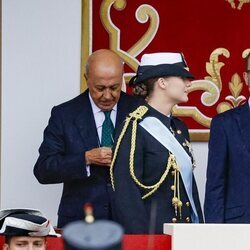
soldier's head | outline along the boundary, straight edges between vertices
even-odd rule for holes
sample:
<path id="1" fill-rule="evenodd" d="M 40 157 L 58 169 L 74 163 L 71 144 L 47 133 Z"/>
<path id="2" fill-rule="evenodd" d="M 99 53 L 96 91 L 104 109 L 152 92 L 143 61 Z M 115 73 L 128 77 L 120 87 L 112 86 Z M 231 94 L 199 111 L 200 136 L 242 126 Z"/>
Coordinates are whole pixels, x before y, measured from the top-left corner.
<path id="1" fill-rule="evenodd" d="M 131 79 L 130 84 L 134 88 L 133 93 L 138 96 L 142 96 L 145 98 L 150 98 L 154 94 L 156 94 L 158 99 L 162 96 L 169 98 L 175 102 L 184 102 L 188 100 L 187 95 L 187 88 L 190 84 L 190 79 L 194 78 L 192 74 L 188 70 L 186 62 L 182 53 L 163 52 L 165 53 L 159 53 L 145 54 L 142 56 L 140 65 L 138 68 L 136 76 Z"/>
<path id="2" fill-rule="evenodd" d="M 18 209 L 13 209 L 9 210 L 0 210 L 0 234 L 5 236 L 5 242 L 3 246 L 3 250 L 46 250 L 46 236 L 58 236 L 53 229 L 49 221 L 45 217 L 41 216 L 40 212 L 36 210 Z"/>

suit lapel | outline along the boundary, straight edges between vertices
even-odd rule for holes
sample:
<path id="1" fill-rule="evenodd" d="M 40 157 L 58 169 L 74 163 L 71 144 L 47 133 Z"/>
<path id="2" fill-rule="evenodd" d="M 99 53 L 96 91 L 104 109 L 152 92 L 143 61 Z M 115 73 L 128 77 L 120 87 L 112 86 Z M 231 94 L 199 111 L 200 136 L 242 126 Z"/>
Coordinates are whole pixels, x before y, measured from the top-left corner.
<path id="1" fill-rule="evenodd" d="M 250 135 L 250 113 L 248 101 L 247 103 L 243 105 L 239 108 L 235 114 L 236 115 L 236 119 L 239 125 L 240 129 L 240 133 L 242 137 L 242 141 L 245 146 L 250 154 L 250 139 L 249 141 Z"/>
<path id="2" fill-rule="evenodd" d="M 125 100 L 124 95 L 122 92 L 121 95 L 117 105 L 117 111 L 116 124 L 115 128 L 117 128 L 119 124 L 123 123 L 126 117 L 126 114 L 128 114 L 128 110 L 127 103 Z"/>
<path id="3" fill-rule="evenodd" d="M 76 118 L 75 122 L 76 126 L 78 129 L 85 145 L 87 149 L 91 149 L 99 146 L 98 143 L 98 136 L 95 122 L 94 117 L 89 99 L 88 93 L 90 92 L 86 91 L 83 95 L 79 114 Z"/>

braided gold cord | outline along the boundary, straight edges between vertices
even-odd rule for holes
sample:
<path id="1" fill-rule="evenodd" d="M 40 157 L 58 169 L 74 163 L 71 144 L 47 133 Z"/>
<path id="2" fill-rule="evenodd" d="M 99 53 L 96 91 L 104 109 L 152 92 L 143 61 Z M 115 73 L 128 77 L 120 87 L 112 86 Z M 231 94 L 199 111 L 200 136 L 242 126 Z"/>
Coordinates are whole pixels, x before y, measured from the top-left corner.
<path id="1" fill-rule="evenodd" d="M 135 175 L 134 170 L 134 156 L 136 141 L 136 137 L 137 125 L 134 121 L 133 123 L 131 141 L 130 162 L 129 160 L 130 174 L 135 183 L 139 186 L 144 189 L 153 189 L 141 198 L 144 199 L 148 197 L 154 193 L 160 186 L 166 178 L 168 174 L 171 167 L 177 167 L 177 162 L 176 164 L 175 156 L 172 154 L 169 155 L 168 162 L 166 168 L 166 169 L 158 182 L 152 185 L 148 186 L 141 183 Z"/>
<path id="2" fill-rule="evenodd" d="M 168 174 L 170 169 L 171 169 L 171 167 L 177 166 L 176 159 L 175 161 L 175 156 L 172 154 L 170 154 L 168 159 L 168 163 L 167 164 L 166 169 L 160 179 L 158 183 L 155 184 L 155 188 L 142 197 L 142 199 L 145 199 L 151 195 L 155 192 L 157 191 L 157 190 L 166 178 Z"/>
<path id="3" fill-rule="evenodd" d="M 137 120 L 142 119 L 143 115 L 147 112 L 148 108 L 145 106 L 139 106 L 134 112 L 130 113 L 128 117 L 127 117 L 123 128 L 120 135 L 119 135 L 113 157 L 110 168 L 110 175 L 112 188 L 115 192 L 114 177 L 113 172 L 114 166 L 118 152 L 121 142 L 123 138 L 131 120 L 134 119 L 134 123 L 137 123 Z"/>
<path id="4" fill-rule="evenodd" d="M 137 128 L 138 124 L 138 120 L 142 119 L 143 115 L 147 112 L 148 108 L 145 106 L 140 106 L 140 107 L 136 109 L 133 113 L 130 113 L 128 117 L 127 117 L 123 128 L 119 137 L 118 138 L 116 146 L 110 168 L 110 173 L 111 183 L 113 190 L 115 190 L 114 177 L 113 172 L 115 163 L 121 142 L 126 132 L 130 122 L 132 121 L 131 147 L 130 152 L 129 164 L 129 168 L 130 174 L 132 178 L 137 185 L 142 188 L 150 191 L 141 198 L 145 199 L 157 191 L 161 184 L 163 183 L 167 176 L 171 167 L 174 169 L 178 169 L 175 156 L 171 153 L 169 155 L 168 162 L 166 166 L 166 169 L 158 182 L 152 185 L 145 185 L 139 181 L 135 174 L 134 169 L 134 159 L 136 143 Z"/>

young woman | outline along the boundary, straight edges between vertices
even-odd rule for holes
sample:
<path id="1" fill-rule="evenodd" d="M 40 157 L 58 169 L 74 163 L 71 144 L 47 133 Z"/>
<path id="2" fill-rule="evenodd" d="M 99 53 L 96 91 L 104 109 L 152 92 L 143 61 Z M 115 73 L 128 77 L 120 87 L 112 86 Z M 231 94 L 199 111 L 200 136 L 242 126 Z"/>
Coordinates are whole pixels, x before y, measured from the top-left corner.
<path id="1" fill-rule="evenodd" d="M 127 234 L 143 234 L 147 233 L 158 234 L 163 233 L 163 223 L 196 223 L 203 222 L 203 218 L 196 183 L 193 174 L 194 162 L 187 128 L 183 122 L 170 114 L 174 105 L 188 101 L 188 89 L 191 83 L 189 79 L 194 77 L 186 68 L 187 67 L 182 53 L 155 53 L 143 55 L 139 68 L 135 77 L 131 79 L 135 95 L 145 97 L 146 103 L 128 116 L 116 139 L 110 171 L 112 184 L 114 191 L 114 197 L 113 206 L 116 220 L 124 227 Z"/>

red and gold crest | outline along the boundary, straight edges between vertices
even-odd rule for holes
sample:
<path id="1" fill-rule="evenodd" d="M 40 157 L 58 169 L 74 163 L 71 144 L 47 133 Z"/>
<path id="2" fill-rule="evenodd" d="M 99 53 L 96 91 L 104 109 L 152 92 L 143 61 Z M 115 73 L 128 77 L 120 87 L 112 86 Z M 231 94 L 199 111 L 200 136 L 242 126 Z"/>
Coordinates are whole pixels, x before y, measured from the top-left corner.
<path id="1" fill-rule="evenodd" d="M 224 111 L 242 104 L 247 100 L 249 93 L 243 81 L 242 73 L 245 69 L 244 58 L 250 51 L 249 21 L 250 17 L 250 0 L 220 0 L 200 1 L 196 0 L 186 1 L 149 1 L 136 0 L 132 1 L 120 0 L 82 0 L 82 76 L 84 72 L 84 67 L 87 57 L 94 51 L 101 48 L 109 48 L 117 52 L 123 59 L 125 63 L 125 79 L 127 83 L 133 75 L 138 66 L 142 54 L 158 52 L 183 52 L 190 70 L 197 77 L 192 83 L 188 103 L 174 106 L 173 113 L 183 119 L 189 127 L 192 140 L 208 140 L 210 123 L 213 116 Z M 87 87 L 83 76 L 80 90 L 83 90 Z M 132 91 L 127 87 L 128 92 Z"/>

